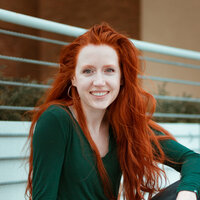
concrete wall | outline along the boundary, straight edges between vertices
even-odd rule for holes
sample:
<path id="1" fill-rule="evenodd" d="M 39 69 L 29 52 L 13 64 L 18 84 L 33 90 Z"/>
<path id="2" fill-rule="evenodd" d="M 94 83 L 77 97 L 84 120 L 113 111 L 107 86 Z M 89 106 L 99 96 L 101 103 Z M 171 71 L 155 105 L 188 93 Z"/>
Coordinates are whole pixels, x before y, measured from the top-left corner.
<path id="1" fill-rule="evenodd" d="M 21 200 L 25 199 L 24 195 L 26 184 L 28 168 L 26 164 L 26 160 L 22 159 L 28 155 L 27 151 L 25 144 L 27 140 L 28 131 L 30 126 L 30 122 L 14 122 L 0 121 L 0 200 Z M 179 142 L 196 151 L 200 153 L 200 124 L 187 124 L 179 123 L 175 124 L 165 123 L 161 123 L 161 125 L 169 131 L 174 134 Z M 179 179 L 179 174 L 170 168 L 166 168 L 167 174 L 171 183 Z"/>
<path id="2" fill-rule="evenodd" d="M 200 26 L 199 22 L 200 18 L 200 0 L 167 0 L 163 1 L 157 0 L 152 1 L 146 0 L 141 0 L 141 40 L 175 47 L 193 50 L 200 51 Z M 200 70 L 192 69 L 181 67 L 175 67 L 170 65 L 158 64 L 159 63 L 146 62 L 146 74 L 149 75 L 165 77 L 179 79 L 195 81 L 200 81 Z M 200 97 L 200 88 L 197 86 L 192 86 L 167 83 L 166 87 L 169 92 L 170 90 L 170 95 L 182 95 L 184 91 L 188 94 L 190 94 L 194 97 Z M 166 56 L 156 55 L 149 53 L 144 52 L 144 56 L 153 56 L 159 58 L 168 59 L 176 61 L 183 62 L 200 65 L 200 61 L 189 60 Z M 154 93 L 157 93 L 157 85 L 163 83 L 159 82 L 147 81 L 145 85 L 146 88 Z"/>
<path id="3" fill-rule="evenodd" d="M 0 121 L 0 200 L 20 200 L 25 199 L 24 196 L 26 184 L 28 168 L 26 164 L 28 160 L 24 158 L 28 156 L 28 151 L 26 151 L 27 147 L 25 144 L 27 140 L 28 131 L 30 126 L 30 122 L 14 122 Z"/>

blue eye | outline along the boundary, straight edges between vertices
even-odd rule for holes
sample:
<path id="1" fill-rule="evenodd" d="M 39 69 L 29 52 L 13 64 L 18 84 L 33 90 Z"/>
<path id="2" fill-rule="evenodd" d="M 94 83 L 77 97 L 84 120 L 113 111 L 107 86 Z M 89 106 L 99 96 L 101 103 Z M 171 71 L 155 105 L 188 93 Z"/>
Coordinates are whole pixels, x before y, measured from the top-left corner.
<path id="1" fill-rule="evenodd" d="M 107 70 L 106 68 L 106 72 L 114 72 L 114 69 L 110 68 L 108 68 Z"/>
<path id="2" fill-rule="evenodd" d="M 92 73 L 92 70 L 90 69 L 86 69 L 82 71 L 84 72 L 83 73 L 87 74 Z"/>

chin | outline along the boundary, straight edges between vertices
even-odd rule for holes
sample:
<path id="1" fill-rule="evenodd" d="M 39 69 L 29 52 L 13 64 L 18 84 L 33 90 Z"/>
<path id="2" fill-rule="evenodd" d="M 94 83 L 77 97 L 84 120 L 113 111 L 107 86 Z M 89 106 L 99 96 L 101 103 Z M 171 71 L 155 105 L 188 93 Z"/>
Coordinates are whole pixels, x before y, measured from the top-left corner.
<path id="1" fill-rule="evenodd" d="M 95 108 L 93 109 L 100 110 L 105 110 L 109 107 L 107 106 L 96 106 L 92 108 Z"/>
<path id="2" fill-rule="evenodd" d="M 92 108 L 98 110 L 103 110 L 107 109 L 109 105 L 104 105 L 106 104 L 102 105 L 94 105 L 90 107 L 94 107 Z"/>

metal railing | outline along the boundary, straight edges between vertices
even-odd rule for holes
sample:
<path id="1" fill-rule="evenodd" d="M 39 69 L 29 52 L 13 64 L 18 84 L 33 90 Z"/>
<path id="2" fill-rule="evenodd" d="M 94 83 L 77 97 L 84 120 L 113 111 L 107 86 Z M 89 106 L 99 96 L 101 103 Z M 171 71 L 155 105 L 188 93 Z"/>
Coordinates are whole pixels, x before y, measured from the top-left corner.
<path id="1" fill-rule="evenodd" d="M 87 31 L 87 29 L 81 28 L 76 27 L 59 23 L 33 17 L 13 12 L 2 9 L 0 9 L 0 13 L 1 15 L 0 20 L 7 22 L 16 24 L 41 30 L 43 30 L 68 36 L 77 37 L 81 35 Z M 193 50 L 188 50 L 162 45 L 131 39 L 131 40 L 135 45 L 137 48 L 143 51 L 153 52 L 155 53 L 168 55 L 175 56 L 192 59 L 199 60 L 200 60 L 200 52 L 192 51 Z"/>
<path id="2" fill-rule="evenodd" d="M 0 20 L 7 22 L 16 24 L 37 29 L 57 33 L 64 35 L 76 37 L 79 36 L 87 31 L 86 29 L 67 25 L 38 18 L 17 13 L 1 9 L 0 8 Z M 179 57 L 185 58 L 189 59 L 200 60 L 200 52 L 172 47 L 141 41 L 130 39 L 139 50 L 146 51 L 161 54 Z M 68 44 L 67 42 L 41 37 L 31 35 L 17 32 L 0 29 L 0 33 L 3 34 L 10 35 L 15 37 L 19 37 L 50 43 L 58 45 L 64 45 Z M 18 62 L 22 62 L 41 65 L 54 67 L 57 68 L 60 64 L 51 62 L 24 58 L 14 57 L 6 55 L 0 55 L 0 59 L 10 60 Z M 169 78 L 158 77 L 150 76 L 139 76 L 139 78 L 160 81 L 164 82 L 168 82 L 180 84 L 191 85 L 199 87 L 200 86 L 200 82 L 173 79 Z M 196 69 L 200 69 L 199 65 L 188 64 L 179 62 L 169 61 L 167 60 L 148 57 L 140 57 L 140 59 L 148 61 L 161 63 Z M 181 97 L 171 96 L 154 95 L 155 98 L 158 99 L 174 101 L 179 101 L 194 102 L 199 103 L 200 99 L 198 98 Z M 50 87 L 49 85 L 36 84 L 30 83 L 25 83 L 10 81 L 0 81 L 0 85 L 10 85 L 17 86 L 30 87 L 41 88 L 46 89 Z M 200 118 L 200 115 L 181 114 L 171 113 L 155 113 L 154 115 L 158 117 L 162 117 L 193 118 Z M 19 110 L 29 110 L 33 109 L 32 107 L 16 106 L 9 106 L 1 105 L 0 109 Z"/>

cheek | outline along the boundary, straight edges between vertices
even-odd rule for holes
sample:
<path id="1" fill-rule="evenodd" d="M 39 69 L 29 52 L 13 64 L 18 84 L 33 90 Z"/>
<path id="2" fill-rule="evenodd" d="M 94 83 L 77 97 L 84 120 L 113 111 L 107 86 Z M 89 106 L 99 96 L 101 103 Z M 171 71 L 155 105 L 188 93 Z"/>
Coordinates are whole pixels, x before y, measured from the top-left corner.
<path id="1" fill-rule="evenodd" d="M 121 78 L 122 77 L 118 76 L 114 78 L 112 82 L 113 82 L 112 85 L 117 88 L 120 88 L 121 82 Z"/>
<path id="2" fill-rule="evenodd" d="M 76 82 L 76 86 L 78 90 L 85 89 L 87 89 L 91 84 L 91 83 L 90 79 L 83 78 L 79 78 Z"/>

